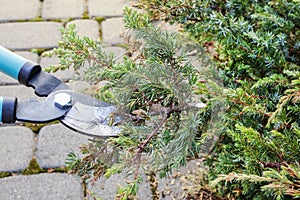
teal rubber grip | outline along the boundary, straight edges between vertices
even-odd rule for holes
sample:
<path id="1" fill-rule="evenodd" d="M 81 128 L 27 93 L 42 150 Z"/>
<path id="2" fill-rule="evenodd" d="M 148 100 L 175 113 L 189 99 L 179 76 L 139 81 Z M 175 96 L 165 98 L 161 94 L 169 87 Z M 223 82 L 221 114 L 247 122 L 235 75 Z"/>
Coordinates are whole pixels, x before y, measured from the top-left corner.
<path id="1" fill-rule="evenodd" d="M 29 61 L 21 56 L 20 56 L 1 46 L 0 47 L 0 71 L 1 71 L 6 74 L 15 79 L 18 80 L 19 73 L 21 69 L 26 62 L 28 62 Z"/>
<path id="2" fill-rule="evenodd" d="M 15 123 L 16 119 L 16 114 L 17 102 L 17 98 L 13 97 L 0 97 L 0 123 Z"/>
<path id="3" fill-rule="evenodd" d="M 3 101 L 3 97 L 0 97 L 0 124 L 2 121 L 2 113 Z"/>

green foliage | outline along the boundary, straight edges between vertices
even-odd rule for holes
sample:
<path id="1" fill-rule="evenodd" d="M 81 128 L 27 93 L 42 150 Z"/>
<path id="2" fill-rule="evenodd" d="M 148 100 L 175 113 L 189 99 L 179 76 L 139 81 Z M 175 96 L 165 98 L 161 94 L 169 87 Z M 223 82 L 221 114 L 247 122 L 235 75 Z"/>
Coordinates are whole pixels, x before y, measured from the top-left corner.
<path id="1" fill-rule="evenodd" d="M 0 178 L 3 178 L 8 177 L 12 175 L 10 172 L 0 172 Z"/>
<path id="2" fill-rule="evenodd" d="M 215 131 L 210 130 L 211 124 L 207 122 L 214 117 L 216 123 L 219 119 L 213 111 L 221 109 L 222 90 L 214 79 L 218 77 L 218 72 L 209 66 L 201 73 L 192 65 L 191 55 L 206 62 L 207 64 L 208 56 L 204 54 L 203 48 L 191 42 L 187 43 L 187 38 L 176 33 L 171 33 L 160 30 L 151 24 L 147 15 L 141 15 L 126 7 L 124 19 L 128 34 L 132 33 L 128 44 L 131 57 L 125 56 L 121 62 L 117 62 L 112 55 L 107 55 L 102 49 L 101 44 L 86 38 L 79 38 L 76 34 L 74 26 L 62 30 L 64 38 L 59 42 L 59 46 L 47 55 L 57 55 L 60 59 L 60 64 L 49 69 L 53 71 L 66 69 L 72 67 L 76 70 L 83 67 L 87 69 L 83 75 L 83 79 L 96 83 L 103 81 L 108 82 L 95 95 L 100 99 L 115 104 L 119 109 L 114 115 L 123 117 L 123 121 L 118 124 L 122 131 L 118 137 L 105 139 L 98 139 L 81 147 L 83 158 L 77 157 L 74 153 L 70 153 L 67 158 L 66 163 L 69 170 L 80 175 L 86 181 L 94 182 L 101 176 L 109 177 L 117 173 L 126 172 L 132 180 L 126 186 L 119 189 L 119 193 L 116 198 L 127 199 L 136 194 L 140 181 L 140 174 L 146 169 L 164 178 L 174 170 L 185 165 L 188 158 L 196 158 L 201 151 L 205 151 L 201 144 L 206 143 L 209 149 L 210 145 L 205 142 L 211 138 L 219 127 L 215 126 Z"/>
<path id="3" fill-rule="evenodd" d="M 60 59 L 60 63 L 57 65 L 49 67 L 46 71 L 50 71 L 54 72 L 58 70 L 65 70 L 71 68 L 78 70 L 86 65 L 92 66 L 86 74 L 87 78 L 89 78 L 93 81 L 99 81 L 101 78 L 101 69 L 104 67 L 108 67 L 114 65 L 114 60 L 112 55 L 107 55 L 103 50 L 102 52 L 102 47 L 100 43 L 94 41 L 87 37 L 79 38 L 76 33 L 74 24 L 71 24 L 69 30 L 61 29 L 63 36 L 62 40 L 58 43 L 59 47 L 49 52 L 44 52 L 42 56 L 48 56 L 50 57 L 54 55 Z M 91 77 L 96 78 L 93 80 Z"/>
<path id="4" fill-rule="evenodd" d="M 222 1 L 204 0 L 198 1 L 188 0 L 174 1 L 176 0 L 162 1 L 143 1 L 140 6 L 145 8 L 156 18 L 161 15 L 166 21 L 180 24 L 192 38 L 205 46 L 208 52 L 215 60 L 217 67 L 221 70 L 223 82 L 226 87 L 225 91 L 229 105 L 225 114 L 226 121 L 221 142 L 215 149 L 215 155 L 205 163 L 210 166 L 210 180 L 217 180 L 224 175 L 225 179 L 232 174 L 240 174 L 236 177 L 232 176 L 232 181 L 224 183 L 219 182 L 215 185 L 221 195 L 227 195 L 241 199 L 267 199 L 275 197 L 278 199 L 296 197 L 287 187 L 270 187 L 266 185 L 275 184 L 279 181 L 285 182 L 283 175 L 266 182 L 253 183 L 249 177 L 267 177 L 266 173 L 279 171 L 283 173 L 290 166 L 294 166 L 295 171 L 299 171 L 300 144 L 299 125 L 299 102 L 300 28 L 299 24 L 300 16 L 300 1 L 275 0 L 269 1 L 243 0 L 234 0 Z M 299 178 L 295 176 L 289 176 L 290 184 L 297 189 L 299 183 Z"/>
<path id="5" fill-rule="evenodd" d="M 71 169 L 85 178 L 94 180 L 102 174 L 109 176 L 124 171 L 133 175 L 133 179 L 128 186 L 120 190 L 120 195 L 125 198 L 131 193 L 135 193 L 142 165 L 164 178 L 173 169 L 186 165 L 187 157 L 194 158 L 205 152 L 213 152 L 205 163 L 209 168 L 209 179 L 219 195 L 237 199 L 284 199 L 299 197 L 300 117 L 299 101 L 300 95 L 300 75 L 299 71 L 300 59 L 300 2 L 296 0 L 270 0 L 266 1 L 248 0 L 230 0 L 226 1 L 214 0 L 160 0 L 143 1 L 138 7 L 148 10 L 149 14 L 140 14 L 126 7 L 124 19 L 125 26 L 134 37 L 130 34 L 128 48 L 130 57 L 125 56 L 122 62 L 116 62 L 113 56 L 104 53 L 100 44 L 85 38 L 81 39 L 77 37 L 73 27 L 63 30 L 64 36 L 54 54 L 61 58 L 61 65 L 53 69 L 64 69 L 70 67 L 77 69 L 86 65 L 90 66 L 84 76 L 88 80 L 97 83 L 105 79 L 108 83 L 96 93 L 98 98 L 116 104 L 119 109 L 118 114 L 126 119 L 120 125 L 122 132 L 119 137 L 96 141 L 82 149 L 85 156 L 81 159 L 70 155 L 72 162 L 68 163 Z M 179 24 L 190 37 L 162 31 L 151 24 L 151 16 L 155 19 L 161 18 L 172 23 Z M 199 46 L 204 46 L 209 56 L 214 59 L 217 70 L 212 70 L 211 65 L 200 73 L 190 60 L 191 56 L 197 54 L 200 61 L 199 65 L 207 65 L 207 58 Z M 201 45 L 197 46 L 189 41 L 195 41 Z M 215 139 L 220 139 L 215 147 Z M 226 88 L 221 88 L 222 83 Z"/>
<path id="6" fill-rule="evenodd" d="M 292 167 L 291 165 L 286 167 L 282 167 L 280 171 L 274 169 L 270 169 L 263 172 L 262 176 L 231 173 L 227 175 L 219 175 L 218 178 L 211 182 L 212 187 L 215 187 L 218 183 L 222 181 L 227 182 L 232 182 L 236 181 L 243 182 L 249 182 L 257 184 L 262 185 L 261 183 L 264 183 L 260 190 L 264 193 L 264 197 L 269 197 L 269 198 L 273 197 L 273 198 L 278 200 L 285 199 L 287 195 L 291 196 L 295 198 L 300 198 L 300 188 L 299 183 L 300 177 L 299 170 L 299 166 Z"/>
<path id="7" fill-rule="evenodd" d="M 139 183 L 143 180 L 139 177 L 137 178 L 132 182 L 128 183 L 129 184 L 124 187 L 119 187 L 118 192 L 118 194 L 116 198 L 119 200 L 127 200 L 132 199 L 132 196 L 136 196 L 137 195 L 138 187 Z"/>

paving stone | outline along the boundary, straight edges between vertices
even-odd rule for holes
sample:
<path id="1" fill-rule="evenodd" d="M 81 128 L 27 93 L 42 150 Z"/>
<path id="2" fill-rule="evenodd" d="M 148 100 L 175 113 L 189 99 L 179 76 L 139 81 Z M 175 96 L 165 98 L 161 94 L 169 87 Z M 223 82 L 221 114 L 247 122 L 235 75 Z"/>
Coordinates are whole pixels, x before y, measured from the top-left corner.
<path id="1" fill-rule="evenodd" d="M 37 18 L 40 14 L 41 3 L 40 0 L 28 0 L 24 1 L 16 0 L 1 0 L 0 3 L 1 3 L 0 10 L 0 22 L 2 21 L 21 20 L 27 20 L 35 18 Z"/>
<path id="2" fill-rule="evenodd" d="M 109 47 L 105 47 L 103 48 L 104 52 L 106 52 L 108 54 L 112 53 L 114 54 L 117 61 L 122 61 L 123 59 L 123 57 L 126 51 L 125 49 L 120 47 L 115 46 L 111 46 Z"/>
<path id="3" fill-rule="evenodd" d="M 43 5 L 42 14 L 42 18 L 45 19 L 49 19 L 68 18 L 81 18 L 84 12 L 84 0 L 75 0 L 77 1 L 71 0 L 44 0 Z"/>
<path id="4" fill-rule="evenodd" d="M 14 176 L 0 179 L 0 199 L 7 200 L 14 200 L 18 199 L 23 200 L 76 200 L 80 200 L 84 199 L 84 194 L 82 186 L 78 177 L 73 175 L 66 174 L 60 173 L 45 173 L 41 174 L 26 176 L 21 175 L 19 176 Z"/>
<path id="5" fill-rule="evenodd" d="M 164 21 L 159 21 L 161 20 L 157 21 L 156 21 L 152 24 L 155 24 L 153 25 L 159 27 L 161 30 L 171 32 L 177 32 L 181 30 L 179 29 L 183 29 L 181 27 L 175 24 L 170 25 L 172 24 L 169 23 Z"/>
<path id="6" fill-rule="evenodd" d="M 123 22 L 122 18 L 112 18 L 110 19 L 106 19 L 106 20 L 102 22 L 102 35 L 103 43 L 105 44 L 109 44 L 113 45 L 121 43 L 123 43 L 123 39 L 120 36 L 124 30 L 123 27 Z"/>
<path id="7" fill-rule="evenodd" d="M 2 73 L 0 73 L 0 85 L 19 84 L 18 83 L 18 81 Z M 18 51 L 20 52 L 15 52 L 18 54 L 29 60 L 37 63 L 38 61 L 38 56 L 37 54 L 25 51 Z"/>
<path id="8" fill-rule="evenodd" d="M 0 86 L 0 96 L 18 97 L 18 100 L 23 100 L 31 98 L 35 98 L 41 100 L 44 98 L 38 97 L 34 94 L 34 92 L 33 88 L 31 88 L 21 85 L 9 85 L 5 86 Z"/>
<path id="9" fill-rule="evenodd" d="M 89 91 L 93 86 L 88 83 L 89 82 L 83 81 L 71 81 L 66 84 L 74 91 L 86 94 L 90 94 L 86 91 Z M 91 94 L 90 96 L 92 96 Z"/>
<path id="10" fill-rule="evenodd" d="M 50 73 L 55 76 L 59 79 L 65 81 L 73 79 L 75 75 L 75 73 L 73 69 L 69 69 L 65 70 L 60 70 L 54 73 Z M 40 64 L 42 68 L 47 68 L 51 66 L 51 65 L 55 65 L 59 63 L 59 58 L 52 56 L 54 57 L 42 57 L 39 64 Z"/>
<path id="11" fill-rule="evenodd" d="M 30 61 L 34 61 L 32 62 L 38 63 L 39 57 L 36 53 L 34 53 L 27 51 L 16 51 L 18 52 L 14 52 L 21 56 L 29 60 Z"/>
<path id="12" fill-rule="evenodd" d="M 6 23 L 0 24 L 0 44 L 5 47 L 9 49 L 20 50 L 26 50 L 34 48 L 52 48 L 57 47 L 58 40 L 61 40 L 61 33 L 58 28 L 61 27 L 61 24 L 57 22 L 22 22 L 14 23 Z"/>
<path id="13" fill-rule="evenodd" d="M 24 127 L 13 126 L 11 127 L 0 127 L 0 147 L 1 145 L 0 152 L 0 171 L 7 171 L 12 172 L 21 171 L 25 169 L 28 165 L 33 156 L 34 139 L 34 135 L 32 131 L 28 128 Z M 0 199 L 4 199 L 1 196 L 1 191 L 0 194 Z"/>
<path id="14" fill-rule="evenodd" d="M 115 197 L 117 193 L 118 188 L 121 186 L 125 186 L 126 184 L 126 177 L 120 174 L 115 174 L 117 175 L 114 175 L 108 179 L 104 178 L 106 177 L 101 177 L 93 186 L 89 184 L 88 183 L 87 190 L 93 194 L 95 195 L 93 196 L 88 195 L 88 200 L 93 200 L 94 198 L 95 197 L 101 199 L 115 199 Z M 144 175 L 143 180 L 143 182 L 139 185 L 139 189 L 136 198 L 138 200 L 151 200 L 153 199 L 150 186 L 148 179 L 146 175 Z M 129 179 L 127 180 L 131 180 L 133 179 Z"/>
<path id="15" fill-rule="evenodd" d="M 0 86 L 6 85 L 17 84 L 18 84 L 18 81 L 14 79 L 9 76 L 4 74 L 1 72 L 0 75 Z"/>
<path id="16" fill-rule="evenodd" d="M 121 16 L 123 12 L 123 10 L 126 5 L 130 5 L 130 1 L 126 0 L 115 0 L 111 1 L 103 0 L 89 0 L 88 3 L 88 7 L 89 15 L 93 17 L 98 16 L 110 17 Z"/>
<path id="17" fill-rule="evenodd" d="M 82 37 L 85 36 L 95 41 L 99 41 L 100 39 L 100 34 L 99 30 L 100 28 L 99 23 L 95 20 L 81 19 L 83 20 L 74 20 L 68 23 L 67 22 L 67 27 L 71 24 L 75 24 L 76 26 L 76 31 L 78 35 L 78 36 Z"/>
<path id="18" fill-rule="evenodd" d="M 190 176 L 194 176 L 196 175 L 195 170 L 199 167 L 197 163 L 197 161 L 193 160 L 189 162 L 188 162 L 186 166 L 174 171 L 170 177 L 167 177 L 162 179 L 158 178 L 158 192 L 160 196 L 161 199 L 167 200 L 182 199 L 186 199 L 186 196 L 188 192 L 187 189 L 192 187 L 194 183 L 189 180 Z"/>
<path id="19" fill-rule="evenodd" d="M 38 162 L 41 167 L 46 168 L 53 168 L 63 166 L 65 166 L 65 161 L 67 154 L 73 151 L 75 154 L 79 154 L 80 151 L 78 147 L 82 145 L 88 143 L 88 137 L 73 131 L 69 129 L 61 124 L 53 124 L 55 125 L 44 126 L 40 131 L 38 135 L 37 147 L 36 156 Z"/>

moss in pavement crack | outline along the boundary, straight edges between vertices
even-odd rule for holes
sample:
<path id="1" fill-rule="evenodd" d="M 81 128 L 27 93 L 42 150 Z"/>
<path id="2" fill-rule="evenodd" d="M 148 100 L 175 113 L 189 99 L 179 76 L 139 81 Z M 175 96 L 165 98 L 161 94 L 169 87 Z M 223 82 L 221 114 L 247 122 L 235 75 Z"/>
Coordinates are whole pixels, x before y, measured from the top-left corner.
<path id="1" fill-rule="evenodd" d="M 4 178 L 12 175 L 10 172 L 0 172 L 0 178 Z"/>
<path id="2" fill-rule="evenodd" d="M 46 172 L 46 170 L 42 169 L 37 162 L 36 158 L 33 158 L 30 162 L 28 166 L 25 170 L 23 170 L 22 174 L 25 175 L 39 174 L 40 173 Z"/>

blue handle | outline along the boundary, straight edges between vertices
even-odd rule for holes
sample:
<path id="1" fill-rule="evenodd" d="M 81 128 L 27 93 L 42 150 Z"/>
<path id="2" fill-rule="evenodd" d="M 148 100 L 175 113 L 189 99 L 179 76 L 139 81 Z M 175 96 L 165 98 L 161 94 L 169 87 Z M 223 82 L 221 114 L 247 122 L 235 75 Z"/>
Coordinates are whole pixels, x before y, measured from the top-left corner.
<path id="1" fill-rule="evenodd" d="M 17 99 L 15 97 L 0 97 L 0 123 L 13 123 L 16 121 L 16 117 Z"/>
<path id="2" fill-rule="evenodd" d="M 1 71 L 8 75 L 17 80 L 22 84 L 28 86 L 28 81 L 35 75 L 41 71 L 41 67 L 38 64 L 31 62 L 23 57 L 16 54 L 1 46 L 0 47 L 0 71 Z"/>
<path id="3" fill-rule="evenodd" d="M 28 62 L 28 60 L 16 54 L 1 46 L 0 47 L 0 71 L 1 71 L 15 79 L 18 80 L 18 76 L 21 69 L 26 62 Z"/>

